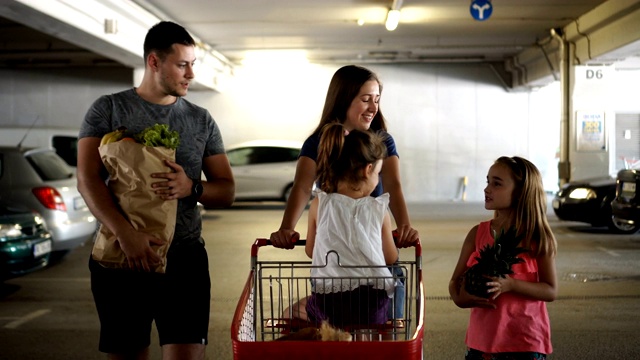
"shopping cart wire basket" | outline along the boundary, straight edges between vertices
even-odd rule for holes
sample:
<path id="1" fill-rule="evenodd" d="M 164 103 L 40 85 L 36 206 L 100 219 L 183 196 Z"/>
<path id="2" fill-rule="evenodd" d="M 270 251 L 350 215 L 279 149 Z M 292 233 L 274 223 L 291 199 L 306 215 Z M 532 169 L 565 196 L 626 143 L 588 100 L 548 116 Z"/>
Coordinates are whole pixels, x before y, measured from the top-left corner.
<path id="1" fill-rule="evenodd" d="M 311 278 L 310 273 L 312 266 L 310 261 L 258 261 L 258 252 L 261 247 L 270 245 L 270 240 L 259 238 L 251 246 L 251 266 L 249 275 L 238 302 L 231 326 L 231 335 L 234 355 L 234 359 L 324 359 L 328 356 L 347 358 L 351 360 L 387 358 L 392 356 L 399 359 L 423 359 L 424 317 L 424 291 L 422 277 L 421 254 L 421 243 L 415 244 L 415 259 L 408 261 L 400 259 L 394 266 L 402 269 L 401 276 L 392 270 L 389 277 L 396 281 L 403 281 L 405 286 L 404 307 L 401 318 L 397 317 L 393 310 L 395 320 L 380 325 L 366 324 L 350 324 L 340 327 L 353 334 L 353 342 L 327 341 L 273 341 L 283 336 L 309 326 L 320 326 L 301 320 L 292 319 L 292 305 L 310 294 L 314 281 L 335 282 L 339 284 L 346 282 L 369 283 L 388 279 L 378 277 L 374 279 L 363 277 L 337 278 Z M 305 246 L 305 240 L 298 240 L 295 246 Z M 340 266 L 358 268 L 363 266 L 348 266 L 340 264 Z M 335 254 L 339 264 L 339 254 Z M 393 298 L 392 302 L 401 300 Z"/>

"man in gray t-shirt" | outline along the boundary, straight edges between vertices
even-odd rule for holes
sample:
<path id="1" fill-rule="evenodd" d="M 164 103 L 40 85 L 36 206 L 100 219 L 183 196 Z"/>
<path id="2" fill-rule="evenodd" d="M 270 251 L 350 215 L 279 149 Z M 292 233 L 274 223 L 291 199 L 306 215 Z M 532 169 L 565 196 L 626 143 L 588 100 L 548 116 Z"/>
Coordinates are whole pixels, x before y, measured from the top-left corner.
<path id="1" fill-rule="evenodd" d="M 123 126 L 127 127 L 126 136 L 132 136 L 157 123 L 168 125 L 170 130 L 176 130 L 180 135 L 180 145 L 176 152 L 176 163 L 181 165 L 187 177 L 199 181 L 204 158 L 217 155 L 225 156 L 223 141 L 218 127 L 207 110 L 191 103 L 178 96 L 173 104 L 161 105 L 147 101 L 138 94 L 136 89 L 130 89 L 119 93 L 103 96 L 96 100 L 88 112 L 83 123 L 78 138 L 93 137 L 100 138 L 105 134 Z M 178 215 L 176 220 L 175 241 L 184 241 L 188 239 L 199 238 L 201 229 L 201 220 L 193 199 L 188 196 L 178 199 Z M 190 193 L 190 186 L 186 191 Z"/>
<path id="2" fill-rule="evenodd" d="M 90 258 L 92 289 L 101 324 L 99 349 L 103 352 L 134 358 L 147 358 L 149 352 L 151 323 L 155 320 L 163 353 L 171 358 L 203 359 L 207 342 L 210 299 L 210 283 L 208 259 L 201 234 L 201 218 L 196 206 L 198 201 L 208 207 L 229 207 L 234 199 L 234 182 L 219 129 L 207 110 L 184 100 L 190 81 L 194 79 L 195 42 L 183 27 L 171 22 L 160 22 L 152 27 L 147 34 L 144 44 L 145 74 L 139 87 L 100 97 L 87 112 L 79 134 L 78 151 L 78 188 L 95 217 L 117 237 L 117 242 L 127 258 L 129 269 L 107 269 Z M 168 125 L 170 130 L 179 132 L 180 138 L 175 161 L 167 161 L 169 172 L 152 174 L 155 180 L 150 190 L 165 201 L 178 201 L 175 233 L 168 252 L 165 274 L 154 273 L 149 270 L 162 259 L 150 247 L 163 242 L 141 229 L 135 230 L 120 211 L 105 183 L 106 171 L 99 154 L 98 149 L 102 136 L 122 126 L 127 127 L 127 135 L 131 136 L 156 123 Z M 203 171 L 207 180 L 199 181 Z"/>

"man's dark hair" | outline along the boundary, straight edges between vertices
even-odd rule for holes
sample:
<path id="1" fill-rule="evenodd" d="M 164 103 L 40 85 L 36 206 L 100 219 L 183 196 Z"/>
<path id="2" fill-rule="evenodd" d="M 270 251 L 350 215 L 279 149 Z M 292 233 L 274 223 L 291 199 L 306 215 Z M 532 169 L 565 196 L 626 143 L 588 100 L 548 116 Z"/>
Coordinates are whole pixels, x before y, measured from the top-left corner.
<path id="1" fill-rule="evenodd" d="M 162 61 L 166 56 L 172 52 L 172 44 L 179 44 L 191 46 L 195 46 L 195 42 L 185 28 L 175 23 L 167 21 L 162 21 L 150 28 L 145 38 L 144 45 L 144 57 L 145 61 L 151 52 L 156 52 Z"/>

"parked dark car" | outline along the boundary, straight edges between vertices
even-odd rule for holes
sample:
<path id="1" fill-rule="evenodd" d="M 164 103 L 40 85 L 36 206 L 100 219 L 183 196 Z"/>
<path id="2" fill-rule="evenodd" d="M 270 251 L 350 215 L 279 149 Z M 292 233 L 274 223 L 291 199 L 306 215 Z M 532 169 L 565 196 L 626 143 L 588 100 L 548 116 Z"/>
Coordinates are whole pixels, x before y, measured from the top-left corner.
<path id="1" fill-rule="evenodd" d="M 41 216 L 25 207 L 0 202 L 0 281 L 40 269 L 47 266 L 52 248 L 52 239 Z"/>
<path id="2" fill-rule="evenodd" d="M 28 149 L 16 147 L 0 147 L 0 200 L 10 204 L 19 204 L 25 206 L 41 215 L 52 237 L 52 250 L 56 257 L 63 255 L 69 251 L 83 244 L 92 237 L 96 229 L 96 220 L 88 208 L 77 189 L 77 180 L 74 169 L 69 166 L 53 149 Z"/>
<path id="3" fill-rule="evenodd" d="M 612 216 L 612 212 L 611 203 L 614 199 L 616 195 L 616 178 L 609 176 L 570 182 L 562 186 L 555 196 L 552 202 L 552 206 L 556 215 L 560 220 L 580 222 L 588 223 L 595 227 L 608 227 L 612 232 L 625 234 L 634 233 L 640 229 L 640 224 L 631 224 L 614 220 Z"/>
<path id="4" fill-rule="evenodd" d="M 612 215 L 615 222 L 625 224 L 630 227 L 639 228 L 640 226 L 640 197 L 637 197 L 637 189 L 640 189 L 638 186 L 640 182 L 640 171 L 635 169 L 626 169 L 618 172 L 616 186 L 616 196 L 612 203 Z"/>

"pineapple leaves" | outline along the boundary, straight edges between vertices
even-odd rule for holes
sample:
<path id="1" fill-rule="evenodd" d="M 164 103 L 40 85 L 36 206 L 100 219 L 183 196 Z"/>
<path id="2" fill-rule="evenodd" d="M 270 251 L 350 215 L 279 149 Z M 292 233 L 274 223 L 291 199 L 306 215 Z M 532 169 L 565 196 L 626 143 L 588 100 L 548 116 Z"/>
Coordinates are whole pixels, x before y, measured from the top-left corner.
<path id="1" fill-rule="evenodd" d="M 485 298 L 489 297 L 487 282 L 494 277 L 499 277 L 503 278 L 507 275 L 513 274 L 512 267 L 513 265 L 524 261 L 519 255 L 527 251 L 527 249 L 518 246 L 523 237 L 522 235 L 516 236 L 515 226 L 506 231 L 502 230 L 499 236 L 494 236 L 495 240 L 494 244 L 486 244 L 479 252 L 479 256 L 475 257 L 477 263 L 467 270 L 464 275 L 465 281 L 465 290 L 470 294 Z"/>

